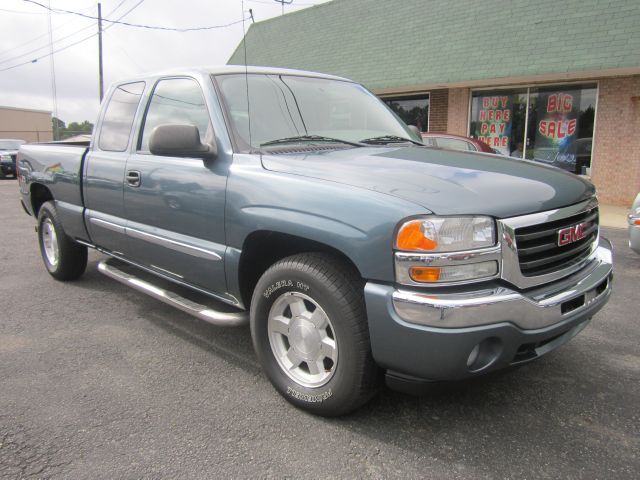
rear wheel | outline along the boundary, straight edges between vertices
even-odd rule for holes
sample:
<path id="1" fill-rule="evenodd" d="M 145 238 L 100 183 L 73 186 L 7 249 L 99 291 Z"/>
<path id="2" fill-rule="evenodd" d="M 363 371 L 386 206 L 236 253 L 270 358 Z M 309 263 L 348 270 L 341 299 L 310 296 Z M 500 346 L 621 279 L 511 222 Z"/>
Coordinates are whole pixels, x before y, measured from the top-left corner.
<path id="1" fill-rule="evenodd" d="M 268 269 L 256 285 L 251 306 L 251 329 L 254 346 L 262 366 L 273 385 L 288 401 L 298 407 L 319 415 L 334 416 L 349 413 L 363 404 L 376 392 L 379 382 L 379 372 L 371 355 L 363 292 L 363 282 L 354 270 L 336 257 L 321 253 L 310 253 L 291 256 L 278 262 Z"/>
<path id="2" fill-rule="evenodd" d="M 41 254 L 47 271 L 56 279 L 64 281 L 77 279 L 84 273 L 87 263 L 87 247 L 77 243 L 66 235 L 60 222 L 53 201 L 48 201 L 41 206 L 38 215 L 38 236 Z"/>

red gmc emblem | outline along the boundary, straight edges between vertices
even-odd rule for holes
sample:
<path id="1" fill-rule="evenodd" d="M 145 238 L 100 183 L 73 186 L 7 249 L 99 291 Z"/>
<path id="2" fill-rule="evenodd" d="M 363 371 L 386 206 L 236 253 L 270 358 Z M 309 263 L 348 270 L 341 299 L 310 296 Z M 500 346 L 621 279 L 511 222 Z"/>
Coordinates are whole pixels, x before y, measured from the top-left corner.
<path id="1" fill-rule="evenodd" d="M 558 230 L 558 246 L 564 246 L 573 243 L 582 239 L 586 237 L 586 232 L 591 224 L 590 222 L 585 222 Z"/>

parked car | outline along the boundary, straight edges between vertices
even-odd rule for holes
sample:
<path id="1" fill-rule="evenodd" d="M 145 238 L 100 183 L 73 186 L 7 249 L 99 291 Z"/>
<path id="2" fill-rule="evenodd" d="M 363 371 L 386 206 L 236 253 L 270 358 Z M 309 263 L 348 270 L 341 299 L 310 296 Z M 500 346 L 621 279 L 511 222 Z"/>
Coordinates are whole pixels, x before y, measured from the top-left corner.
<path id="1" fill-rule="evenodd" d="M 0 173 L 3 177 L 10 176 L 16 178 L 17 175 L 16 170 L 16 160 L 19 147 L 27 141 L 16 139 L 0 139 Z"/>
<path id="2" fill-rule="evenodd" d="M 550 167 L 508 158 L 428 148 L 377 97 L 358 84 L 339 77 L 285 69 L 228 66 L 212 69 L 169 72 L 117 82 L 107 93 L 90 145 L 39 144 L 22 146 L 18 158 L 21 199 L 27 212 L 37 218 L 37 236 L 45 269 L 62 282 L 79 278 L 86 268 L 88 247 L 107 255 L 97 268 L 106 275 L 217 326 L 249 325 L 257 357 L 276 390 L 295 406 L 320 415 L 344 415 L 366 402 L 377 391 L 382 374 L 391 388 L 413 392 L 432 382 L 465 379 L 534 360 L 573 339 L 611 296 L 612 245 L 599 236 L 598 204 L 593 185 L 584 179 Z"/>
<path id="3" fill-rule="evenodd" d="M 453 134 L 435 133 L 430 133 L 426 132 L 421 134 L 424 143 L 428 146 L 441 148 L 445 149 L 476 152 L 493 153 L 499 154 L 500 153 L 488 145 L 486 143 L 476 139 Z"/>
<path id="4" fill-rule="evenodd" d="M 630 214 L 628 215 L 629 231 L 629 245 L 631 249 L 640 254 L 640 193 L 638 193 L 631 208 Z"/>

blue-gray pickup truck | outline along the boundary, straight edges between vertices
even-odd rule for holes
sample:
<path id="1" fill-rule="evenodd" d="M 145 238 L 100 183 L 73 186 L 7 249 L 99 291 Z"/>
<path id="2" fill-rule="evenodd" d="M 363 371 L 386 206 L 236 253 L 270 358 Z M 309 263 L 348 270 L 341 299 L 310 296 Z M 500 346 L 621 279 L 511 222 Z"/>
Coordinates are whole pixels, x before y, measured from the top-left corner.
<path id="1" fill-rule="evenodd" d="M 398 390 L 417 391 L 430 382 L 460 380 L 533 360 L 571 340 L 610 298 L 612 271 L 612 245 L 599 235 L 598 204 L 593 185 L 578 176 L 545 165 L 488 154 L 447 151 L 422 145 L 419 136 L 369 91 L 350 80 L 322 74 L 271 68 L 226 66 L 145 76 L 113 84 L 105 98 L 90 144 L 32 144 L 21 147 L 17 161 L 23 209 L 37 219 L 38 242 L 46 270 L 58 281 L 76 280 L 86 269 L 88 247 L 106 255 L 97 268 L 104 274 L 217 326 L 249 325 L 257 357 L 275 388 L 294 405 L 320 415 L 344 415 L 366 402 L 384 382 Z"/>

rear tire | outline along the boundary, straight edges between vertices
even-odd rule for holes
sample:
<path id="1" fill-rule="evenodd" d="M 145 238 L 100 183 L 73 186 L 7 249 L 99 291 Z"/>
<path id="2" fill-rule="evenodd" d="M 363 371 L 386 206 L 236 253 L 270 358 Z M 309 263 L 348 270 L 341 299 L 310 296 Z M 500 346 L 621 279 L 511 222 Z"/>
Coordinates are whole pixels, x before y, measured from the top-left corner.
<path id="1" fill-rule="evenodd" d="M 277 262 L 266 271 L 256 285 L 251 304 L 251 330 L 254 347 L 261 364 L 270 381 L 282 396 L 298 408 L 323 416 L 338 416 L 352 412 L 370 399 L 377 392 L 380 382 L 380 372 L 372 358 L 363 292 L 364 283 L 355 270 L 335 256 L 323 253 L 306 253 L 291 256 Z"/>
<path id="2" fill-rule="evenodd" d="M 48 201 L 41 206 L 38 215 L 38 237 L 41 254 L 47 271 L 55 278 L 62 281 L 74 280 L 80 277 L 86 269 L 88 254 L 87 247 L 79 244 L 66 235 L 57 214 L 53 201 Z"/>

